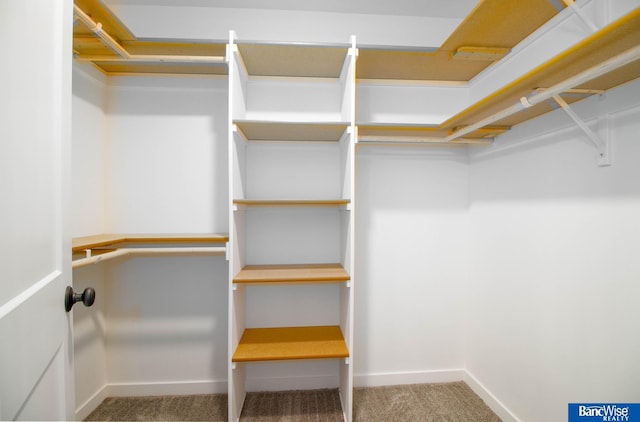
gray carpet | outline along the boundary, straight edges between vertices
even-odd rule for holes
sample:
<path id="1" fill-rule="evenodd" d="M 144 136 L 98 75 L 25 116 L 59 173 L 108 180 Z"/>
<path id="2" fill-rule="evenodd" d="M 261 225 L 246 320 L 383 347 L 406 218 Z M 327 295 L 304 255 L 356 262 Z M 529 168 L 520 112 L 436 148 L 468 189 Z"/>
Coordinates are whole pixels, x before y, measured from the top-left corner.
<path id="1" fill-rule="evenodd" d="M 353 420 L 361 422 L 413 421 L 440 422 L 500 422 L 500 420 L 464 382 L 438 384 L 423 384 L 354 389 Z M 211 395 L 109 398 L 90 414 L 86 421 L 227 421 L 227 396 L 223 394 Z M 240 420 L 254 422 L 324 422 L 343 421 L 340 400 L 337 389 L 300 391 L 248 393 Z"/>

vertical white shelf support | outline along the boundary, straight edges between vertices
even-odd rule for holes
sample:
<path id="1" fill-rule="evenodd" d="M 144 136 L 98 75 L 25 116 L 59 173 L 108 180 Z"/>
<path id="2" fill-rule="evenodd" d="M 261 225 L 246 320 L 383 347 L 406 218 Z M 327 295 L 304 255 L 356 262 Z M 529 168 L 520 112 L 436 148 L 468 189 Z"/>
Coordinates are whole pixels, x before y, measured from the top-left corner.
<path id="1" fill-rule="evenodd" d="M 244 152 L 238 146 L 236 140 L 238 133 L 234 123 L 234 117 L 243 116 L 246 109 L 245 97 L 244 93 L 247 79 L 246 71 L 239 55 L 235 31 L 230 31 L 227 52 L 229 74 L 228 81 L 228 129 L 229 213 L 229 243 L 228 252 L 229 260 L 228 301 L 229 305 L 228 316 L 228 420 L 235 422 L 239 420 L 246 394 L 245 375 L 244 365 L 237 365 L 230 359 L 238 344 L 245 327 L 244 312 L 244 288 L 236 288 L 233 283 L 233 277 L 244 265 L 243 259 L 244 255 L 242 242 L 237 242 L 244 234 L 244 218 L 238 216 L 232 199 L 237 196 L 243 197 L 243 179 L 238 172 L 238 160 L 243 160 Z"/>
<path id="2" fill-rule="evenodd" d="M 229 421 L 239 421 L 247 391 L 257 380 L 245 378 L 257 361 L 287 360 L 326 359 L 334 359 L 339 367 L 329 366 L 331 381 L 338 387 L 345 420 L 349 422 L 353 419 L 353 337 L 355 218 L 355 177 L 356 39 L 352 36 L 348 45 L 308 46 L 243 44 L 232 30 L 227 48 L 229 75 L 228 123 L 229 167 L 229 234 L 228 403 Z M 297 266 L 301 274 L 313 273 L 316 264 L 333 265 L 346 277 L 334 279 L 327 273 L 310 282 L 294 277 L 287 283 L 306 287 L 290 287 L 305 292 L 302 300 L 326 300 L 330 314 L 314 316 L 311 326 L 299 327 L 295 313 L 278 315 L 287 326 L 261 326 L 260 312 L 245 303 L 256 300 L 253 289 L 270 289 L 263 300 L 280 300 L 275 294 L 290 286 L 282 286 L 282 280 L 270 282 L 264 274 L 290 270 Z M 287 252 L 296 246 L 297 232 L 313 228 L 304 226 L 307 216 L 315 213 L 324 219 L 332 235 L 320 245 L 304 250 L 293 260 Z M 272 333 L 287 329 L 289 334 L 301 333 L 337 333 L 339 351 L 328 348 L 336 341 L 336 337 L 314 337 L 314 350 L 294 350 L 289 346 L 283 347 Z M 310 151 L 321 151 L 328 166 L 307 169 L 295 160 L 309 160 Z M 283 172 L 268 174 L 273 166 L 285 166 L 296 176 L 293 183 L 278 184 Z M 316 298 L 313 293 L 319 286 L 336 283 L 335 296 Z M 281 245 L 273 251 L 263 251 L 265 236 Z M 259 336 L 261 346 L 247 349 L 248 341 L 243 336 Z M 243 281 L 243 277 L 257 266 L 263 267 L 252 281 Z M 280 225 L 276 231 L 264 232 L 265 221 L 275 221 Z M 305 216 L 302 222 L 286 222 L 286 215 Z M 290 51 L 297 51 L 309 60 L 301 60 Z M 282 154 L 290 157 L 290 161 L 282 162 Z M 326 327 L 327 317 L 336 322 Z M 307 106 L 315 100 L 317 108 Z"/>
<path id="3" fill-rule="evenodd" d="M 353 356 L 354 351 L 353 330 L 354 287 L 356 278 L 354 254 L 355 248 L 355 214 L 356 210 L 355 191 L 355 138 L 356 130 L 355 121 L 356 99 L 356 66 L 357 58 L 356 37 L 351 35 L 350 44 L 340 78 L 343 85 L 343 115 L 350 125 L 341 139 L 342 151 L 343 178 L 342 198 L 351 200 L 346 209 L 341 213 L 343 238 L 342 243 L 342 264 L 350 276 L 350 281 L 342 284 L 340 288 L 341 326 L 350 355 L 340 365 L 340 393 L 344 414 L 345 421 L 352 421 L 353 415 Z"/>

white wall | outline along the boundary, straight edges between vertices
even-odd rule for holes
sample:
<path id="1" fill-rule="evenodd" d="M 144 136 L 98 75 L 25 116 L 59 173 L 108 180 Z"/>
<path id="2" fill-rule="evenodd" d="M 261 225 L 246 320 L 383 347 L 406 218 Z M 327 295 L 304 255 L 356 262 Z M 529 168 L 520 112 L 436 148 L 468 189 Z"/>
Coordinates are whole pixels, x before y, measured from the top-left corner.
<path id="1" fill-rule="evenodd" d="M 108 232 L 227 232 L 227 185 L 226 80 L 222 78 L 106 78 L 92 69 L 76 66 L 74 71 L 73 126 L 73 236 L 80 236 Z M 223 257 L 130 258 L 74 270 L 74 288 L 80 292 L 86 287 L 96 288 L 96 303 L 90 308 L 77 308 L 74 313 L 76 401 L 78 418 L 83 418 L 108 395 L 226 392 L 227 262 Z"/>
<path id="2" fill-rule="evenodd" d="M 504 404 L 514 416 L 524 421 L 565 420 L 568 402 L 635 402 L 640 396 L 640 336 L 640 310 L 638 306 L 640 263 L 637 258 L 640 229 L 640 145 L 636 136 L 640 130 L 640 81 L 607 93 L 605 100 L 591 99 L 576 106 L 576 111 L 593 125 L 593 116 L 609 113 L 613 120 L 614 164 L 610 167 L 597 167 L 594 147 L 561 110 L 519 126 L 501 138 L 495 147 L 480 151 L 472 157 L 470 169 L 470 240 L 468 250 L 470 279 L 467 294 L 465 363 L 469 373 Z"/>
<path id="3" fill-rule="evenodd" d="M 420 84 L 410 84 L 391 80 L 387 81 L 360 81 L 357 85 L 357 92 L 358 104 L 356 121 L 361 124 L 373 123 L 394 124 L 425 124 L 438 125 L 454 115 L 469 104 L 469 88 L 467 84 L 446 86 L 429 85 L 428 83 Z"/>
<path id="4" fill-rule="evenodd" d="M 107 93 L 106 89 L 107 79 L 104 75 L 89 65 L 74 63 L 73 69 L 72 126 L 72 237 L 79 237 L 105 232 L 105 197 L 104 193 L 106 188 L 106 142 L 108 138 L 106 115 L 107 99 Z"/>
<path id="5" fill-rule="evenodd" d="M 111 387 L 111 395 L 150 395 L 165 394 L 226 392 L 227 352 L 226 340 L 227 332 L 227 261 L 222 257 L 180 257 L 164 258 L 149 257 L 130 259 L 108 264 L 104 295 L 107 331 L 105 337 L 107 355 L 107 382 Z"/>
<path id="6" fill-rule="evenodd" d="M 462 149 L 407 147 L 389 147 L 359 146 L 357 161 L 356 269 L 357 273 L 355 316 L 355 385 L 369 385 L 437 381 L 460 379 L 459 369 L 464 367 L 462 295 L 467 281 L 465 248 L 468 234 L 467 215 L 467 196 L 468 166 L 466 152 Z"/>
<path id="7" fill-rule="evenodd" d="M 107 163 L 105 154 L 107 134 L 107 78 L 90 66 L 74 63 L 72 78 L 72 185 L 71 228 L 73 237 L 86 236 L 105 232 L 105 210 L 106 169 Z M 107 381 L 105 338 L 106 329 L 103 294 L 105 290 L 103 266 L 94 266 L 73 271 L 73 288 L 77 293 L 90 286 L 98 292 L 93 307 L 75 306 L 73 314 L 74 329 L 74 369 L 76 409 L 81 409 L 75 416 L 81 420 L 104 398 L 98 395 Z"/>
<path id="8" fill-rule="evenodd" d="M 404 16 L 281 10 L 202 7 L 180 7 L 115 4 L 113 10 L 138 38 L 158 38 L 228 40 L 229 30 L 235 30 L 240 40 L 279 42 L 335 43 L 348 44 L 350 35 L 357 35 L 359 43 L 363 45 L 382 46 L 411 46 L 431 48 L 438 48 L 463 19 L 411 16 Z"/>
<path id="9" fill-rule="evenodd" d="M 108 161 L 107 213 L 108 219 L 107 230 L 111 232 L 187 232 L 228 232 L 227 132 L 226 121 L 227 81 L 223 78 L 155 78 L 123 77 L 110 79 Z"/>

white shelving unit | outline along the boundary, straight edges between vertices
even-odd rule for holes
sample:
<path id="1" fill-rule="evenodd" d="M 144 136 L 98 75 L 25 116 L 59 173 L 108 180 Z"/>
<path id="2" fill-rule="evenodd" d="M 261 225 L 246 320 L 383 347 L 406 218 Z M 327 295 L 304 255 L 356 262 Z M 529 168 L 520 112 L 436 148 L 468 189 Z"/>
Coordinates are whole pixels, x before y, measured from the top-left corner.
<path id="1" fill-rule="evenodd" d="M 355 39 L 342 46 L 283 44 L 253 44 L 238 42 L 232 32 L 228 46 L 229 70 L 229 169 L 230 174 L 229 315 L 229 421 L 239 420 L 246 394 L 251 366 L 267 365 L 267 372 L 277 370 L 290 362 L 320 361 L 329 363 L 322 378 L 339 389 L 346 421 L 352 420 L 354 260 L 355 63 L 356 57 Z"/>

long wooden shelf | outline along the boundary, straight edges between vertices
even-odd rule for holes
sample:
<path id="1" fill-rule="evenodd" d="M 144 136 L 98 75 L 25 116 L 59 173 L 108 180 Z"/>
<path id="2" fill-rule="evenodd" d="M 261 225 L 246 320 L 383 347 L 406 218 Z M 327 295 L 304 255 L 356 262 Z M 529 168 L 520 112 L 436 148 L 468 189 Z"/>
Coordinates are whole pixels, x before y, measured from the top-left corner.
<path id="1" fill-rule="evenodd" d="M 590 35 L 583 40 L 540 65 L 449 119 L 440 126 L 441 129 L 450 130 L 475 123 L 515 104 L 522 98 L 532 94 L 539 88 L 547 88 L 564 81 L 577 74 L 593 67 L 640 44 L 640 7 Z M 607 90 L 640 77 L 640 59 L 574 88 L 593 90 Z M 543 102 L 532 107 L 495 122 L 496 125 L 512 126 L 554 110 L 553 105 Z M 564 98 L 568 103 L 581 99 L 566 97 Z"/>
<path id="2" fill-rule="evenodd" d="M 239 130 L 248 141 L 315 141 L 338 142 L 342 137 L 350 124 L 346 122 L 277 122 L 270 121 L 240 120 L 234 122 Z"/>
<path id="3" fill-rule="evenodd" d="M 342 282 L 350 280 L 350 276 L 340 264 L 295 264 L 291 265 L 250 265 L 243 267 L 241 271 L 233 277 L 233 283 L 253 283 L 257 284 L 276 283 L 331 283 Z"/>
<path id="4" fill-rule="evenodd" d="M 349 352 L 341 330 L 339 326 L 311 326 L 307 327 L 250 328 L 245 329 L 232 358 L 232 362 L 249 362 L 283 360 L 316 359 L 344 358 L 349 356 Z"/>
<path id="5" fill-rule="evenodd" d="M 190 244 L 194 243 L 209 244 L 219 244 L 228 242 L 229 238 L 227 234 L 215 234 L 211 233 L 205 234 L 197 233 L 182 233 L 180 234 L 103 234 L 74 238 L 72 240 L 72 252 L 77 253 L 89 249 L 114 247 L 126 243 L 153 244 Z"/>
<path id="6" fill-rule="evenodd" d="M 402 142 L 430 142 L 437 143 L 442 141 L 451 132 L 432 125 L 406 124 L 408 125 L 394 124 L 358 124 L 358 142 L 377 142 L 381 141 Z M 504 126 L 492 126 L 480 129 L 473 132 L 460 139 L 453 141 L 454 143 L 477 144 L 483 144 L 488 142 L 486 138 L 492 138 L 504 133 L 511 128 Z"/>
<path id="7" fill-rule="evenodd" d="M 234 199 L 232 204 L 251 207 L 340 207 L 348 205 L 350 203 L 350 199 Z"/>

